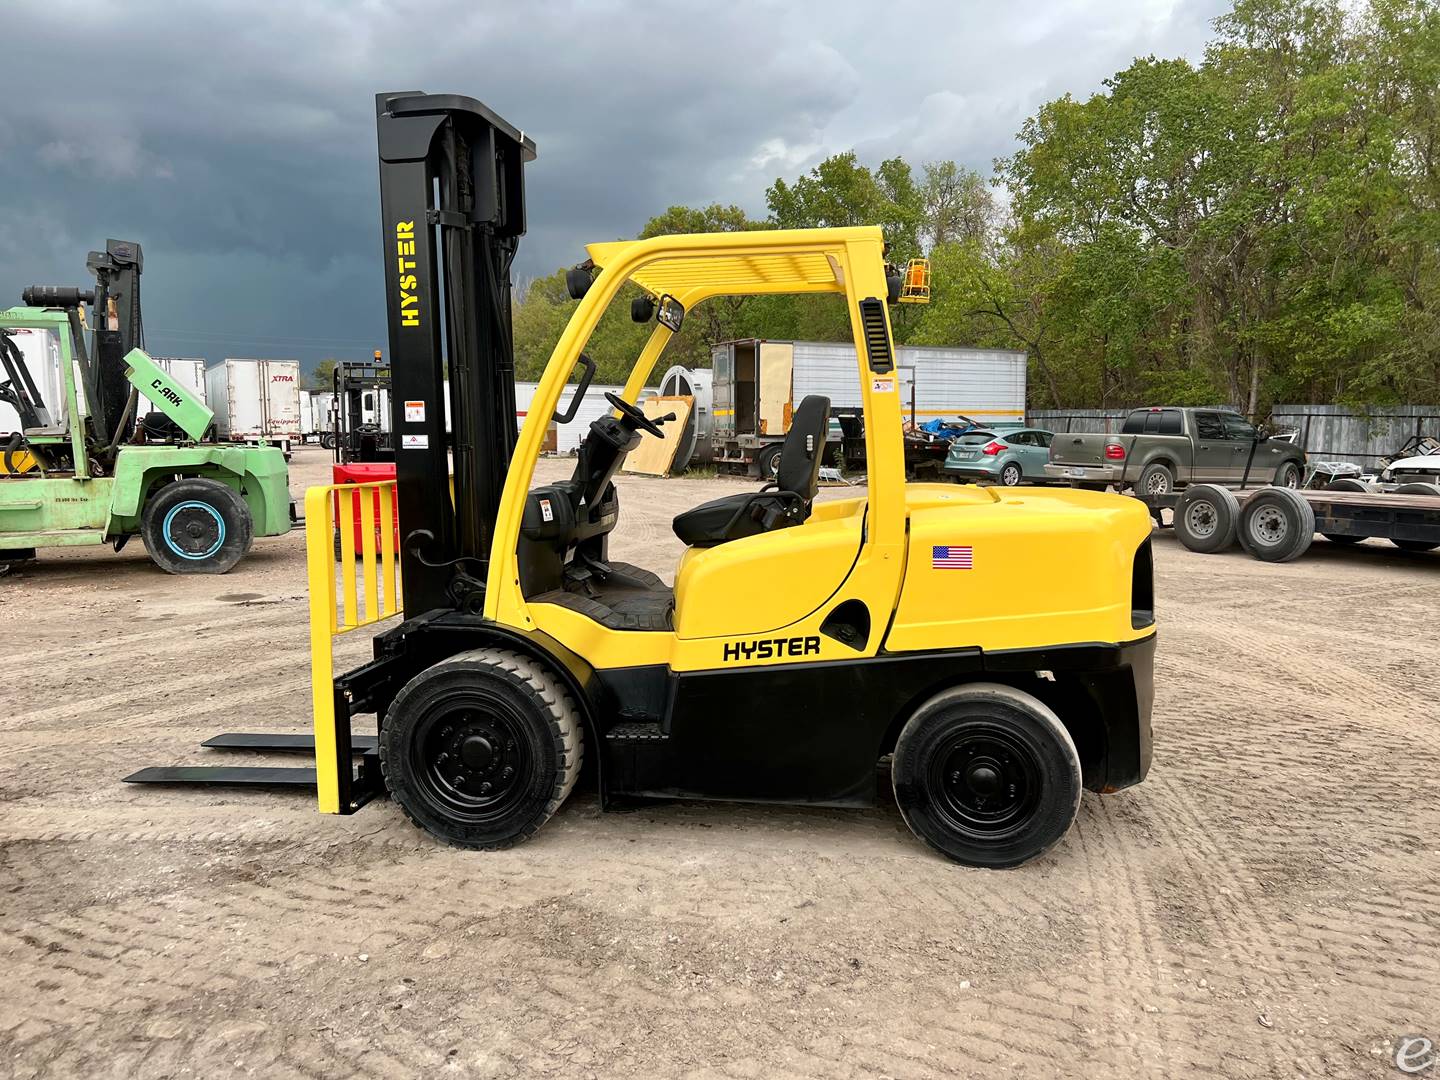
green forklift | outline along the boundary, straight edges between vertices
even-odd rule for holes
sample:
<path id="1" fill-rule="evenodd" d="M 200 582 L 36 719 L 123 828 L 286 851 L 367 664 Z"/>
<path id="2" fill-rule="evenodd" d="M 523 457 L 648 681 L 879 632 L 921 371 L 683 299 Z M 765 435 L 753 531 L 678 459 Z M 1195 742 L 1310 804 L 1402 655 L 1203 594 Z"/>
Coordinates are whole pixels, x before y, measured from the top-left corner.
<path id="1" fill-rule="evenodd" d="M 286 462 L 280 449 L 218 443 L 211 437 L 213 416 L 198 392 L 170 374 L 144 351 L 138 286 L 144 259 L 138 244 L 109 239 L 103 252 L 91 252 L 86 265 L 96 279 L 95 288 L 32 286 L 23 290 L 21 306 L 0 310 L 0 400 L 13 410 L 15 431 L 0 435 L 0 573 L 7 573 L 45 548 L 109 545 L 118 552 L 134 535 L 141 535 L 152 562 L 168 573 L 227 573 L 247 553 L 255 536 L 287 533 L 292 518 Z M 141 414 L 142 400 L 154 408 Z M 87 326 L 87 306 L 95 326 Z"/>

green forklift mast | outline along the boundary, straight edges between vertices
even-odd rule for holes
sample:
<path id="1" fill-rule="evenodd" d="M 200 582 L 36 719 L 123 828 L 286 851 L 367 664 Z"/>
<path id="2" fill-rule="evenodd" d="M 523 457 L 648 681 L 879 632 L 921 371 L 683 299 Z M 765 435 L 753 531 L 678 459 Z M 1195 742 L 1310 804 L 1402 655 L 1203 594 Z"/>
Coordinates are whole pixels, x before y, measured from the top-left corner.
<path id="1" fill-rule="evenodd" d="M 70 286 L 32 285 L 22 291 L 22 302 L 29 307 L 63 309 L 69 324 L 71 344 L 79 370 L 89 416 L 83 434 L 88 456 L 103 469 L 111 469 L 116 452 L 132 428 L 140 392 L 127 381 L 125 358 L 133 349 L 144 349 L 144 337 L 140 303 L 140 278 L 143 268 L 143 254 L 138 243 L 109 239 L 104 251 L 90 251 L 86 265 L 97 281 L 94 289 Z M 91 305 L 94 356 L 87 347 L 81 305 Z M 5 364 L 12 388 L 17 380 Z M 33 426 L 26 422 L 22 410 L 22 427 Z"/>

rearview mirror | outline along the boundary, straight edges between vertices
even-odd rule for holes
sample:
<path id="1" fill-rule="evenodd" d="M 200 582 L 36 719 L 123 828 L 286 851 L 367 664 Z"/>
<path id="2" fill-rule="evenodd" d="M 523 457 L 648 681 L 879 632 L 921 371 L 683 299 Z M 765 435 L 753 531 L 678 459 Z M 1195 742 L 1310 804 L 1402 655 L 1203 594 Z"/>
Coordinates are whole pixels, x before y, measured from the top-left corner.
<path id="1" fill-rule="evenodd" d="M 657 314 L 657 321 L 673 333 L 679 333 L 686 313 L 684 306 L 672 296 L 666 294 L 661 299 Z"/>

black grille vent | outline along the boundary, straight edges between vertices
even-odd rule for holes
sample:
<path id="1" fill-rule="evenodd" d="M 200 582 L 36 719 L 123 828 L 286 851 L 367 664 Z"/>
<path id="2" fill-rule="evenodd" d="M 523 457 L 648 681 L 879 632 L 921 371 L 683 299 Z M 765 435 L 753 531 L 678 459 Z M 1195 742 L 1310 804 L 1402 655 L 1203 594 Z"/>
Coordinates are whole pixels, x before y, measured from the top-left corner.
<path id="1" fill-rule="evenodd" d="M 890 373 L 894 367 L 885 317 L 884 303 L 880 299 L 866 298 L 859 302 L 861 318 L 870 369 L 877 373 Z"/>

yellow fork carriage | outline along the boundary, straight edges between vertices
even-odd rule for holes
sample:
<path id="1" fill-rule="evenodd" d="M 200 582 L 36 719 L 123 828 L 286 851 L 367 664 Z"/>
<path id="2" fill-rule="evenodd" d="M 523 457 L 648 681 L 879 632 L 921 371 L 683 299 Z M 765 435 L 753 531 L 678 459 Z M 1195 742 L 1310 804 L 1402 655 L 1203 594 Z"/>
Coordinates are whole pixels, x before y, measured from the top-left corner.
<path id="1" fill-rule="evenodd" d="M 636 799 L 691 798 L 836 806 L 872 805 L 885 778 L 912 832 L 946 857 L 979 866 L 1017 866 L 1058 842 L 1075 818 L 1083 788 L 1105 793 L 1140 782 L 1148 771 L 1155 625 L 1148 514 L 1135 500 L 1085 491 L 905 483 L 900 393 L 888 305 L 928 298 L 929 266 L 891 267 L 878 227 L 669 236 L 593 245 L 565 278 L 577 306 L 536 389 L 523 430 L 515 425 L 509 270 L 525 227 L 523 171 L 535 144 L 474 99 L 406 92 L 376 99 L 397 481 L 312 490 L 307 497 L 314 733 L 288 742 L 314 751 L 314 767 L 270 782 L 314 785 L 323 811 L 348 813 L 383 787 L 416 825 L 457 846 L 494 850 L 529 838 L 562 804 L 586 770 L 605 808 Z M 622 514 L 615 478 L 626 458 L 674 417 L 649 415 L 636 403 L 659 358 L 692 307 L 712 297 L 824 292 L 842 298 L 850 315 L 869 469 L 864 493 L 817 499 L 831 402 L 812 394 L 795 408 L 773 481 L 686 510 L 672 524 L 685 549 L 669 586 L 653 572 L 612 558 L 608 541 Z M 610 411 L 590 424 L 569 479 L 536 485 L 534 471 L 550 421 L 573 419 L 597 367 L 583 351 L 606 308 L 638 287 L 629 315 L 652 329 Z M 375 635 L 370 661 L 335 675 L 334 642 L 397 615 L 401 620 Z M 276 737 L 228 735 L 226 744 L 278 749 Z M 377 735 L 351 734 L 352 718 L 374 715 Z"/>
<path id="2" fill-rule="evenodd" d="M 149 767 L 126 777 L 125 782 L 311 789 L 316 792 L 320 812 L 353 813 L 383 789 L 377 757 L 377 735 L 352 732 L 351 714 L 365 711 L 366 701 L 358 700 L 345 681 L 334 678 L 335 639 L 355 631 L 370 628 L 403 613 L 403 593 L 394 530 L 380 527 L 395 517 L 395 480 L 377 482 L 310 487 L 305 494 L 305 520 L 313 734 L 259 733 L 224 733 L 202 742 L 203 748 L 258 753 L 314 755 L 312 767 L 202 766 Z"/>

